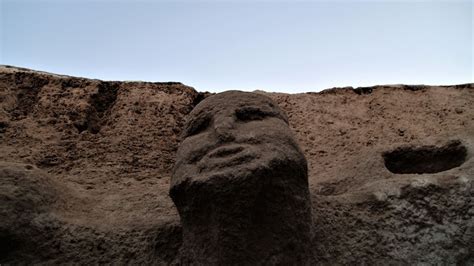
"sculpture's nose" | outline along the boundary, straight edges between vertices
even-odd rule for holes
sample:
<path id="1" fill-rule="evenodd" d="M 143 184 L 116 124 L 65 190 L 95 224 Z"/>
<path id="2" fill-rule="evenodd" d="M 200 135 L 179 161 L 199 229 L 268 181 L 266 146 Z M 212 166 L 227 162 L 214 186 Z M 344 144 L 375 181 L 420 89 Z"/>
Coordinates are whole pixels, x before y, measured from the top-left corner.
<path id="1" fill-rule="evenodd" d="M 225 141 L 231 141 L 235 139 L 233 135 L 232 131 L 234 127 L 234 119 L 231 117 L 222 117 L 224 118 L 217 119 L 214 124 L 214 129 L 219 139 Z"/>

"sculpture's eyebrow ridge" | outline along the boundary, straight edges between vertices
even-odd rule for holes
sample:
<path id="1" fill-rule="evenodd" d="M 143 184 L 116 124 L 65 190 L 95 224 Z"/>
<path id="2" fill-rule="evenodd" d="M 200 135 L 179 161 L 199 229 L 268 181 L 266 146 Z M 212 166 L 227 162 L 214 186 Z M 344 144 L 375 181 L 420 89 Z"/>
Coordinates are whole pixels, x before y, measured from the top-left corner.
<path id="1" fill-rule="evenodd" d="M 277 109 L 265 106 L 263 108 L 260 106 L 255 106 L 251 105 L 247 106 L 241 106 L 235 110 L 235 114 L 239 120 L 254 120 L 263 119 L 267 117 L 275 117 L 281 119 L 288 125 L 288 121 L 286 117 Z"/>

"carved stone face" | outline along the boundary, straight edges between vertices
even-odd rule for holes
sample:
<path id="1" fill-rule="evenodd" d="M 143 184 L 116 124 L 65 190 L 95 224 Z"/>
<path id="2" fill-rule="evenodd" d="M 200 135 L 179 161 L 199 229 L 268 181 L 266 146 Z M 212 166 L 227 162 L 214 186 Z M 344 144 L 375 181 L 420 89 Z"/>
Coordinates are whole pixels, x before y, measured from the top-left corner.
<path id="1" fill-rule="evenodd" d="M 180 257 L 182 264 L 223 265 L 246 264 L 263 264 L 306 265 L 310 254 L 311 210 L 307 176 L 307 163 L 295 140 L 289 127 L 287 117 L 271 99 L 259 94 L 234 91 L 229 91 L 209 97 L 196 106 L 189 116 L 185 127 L 184 138 L 177 152 L 177 158 L 171 181 L 170 195 L 177 208 L 183 228 L 183 244 Z"/>
<path id="2" fill-rule="evenodd" d="M 276 165 L 288 164 L 301 166 L 306 173 L 306 162 L 289 128 L 287 118 L 283 111 L 269 98 L 259 94 L 236 91 L 229 91 L 209 97 L 199 104 L 190 114 L 185 127 L 184 138 L 178 150 L 172 181 L 172 187 L 183 182 L 189 182 L 210 181 L 216 178 L 245 178 L 253 174 L 257 171 L 264 171 L 272 168 Z"/>

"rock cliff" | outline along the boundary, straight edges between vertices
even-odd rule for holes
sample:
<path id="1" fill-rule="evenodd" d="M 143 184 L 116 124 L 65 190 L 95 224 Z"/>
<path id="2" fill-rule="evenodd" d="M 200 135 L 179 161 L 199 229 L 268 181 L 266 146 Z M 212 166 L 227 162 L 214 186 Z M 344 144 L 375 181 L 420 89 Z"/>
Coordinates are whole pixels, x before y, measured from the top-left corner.
<path id="1" fill-rule="evenodd" d="M 207 95 L 180 83 L 121 82 L 96 80 L 58 75 L 8 66 L 0 66 L 0 263 L 121 263 L 172 264 L 181 245 L 181 228 L 176 210 L 168 195 L 170 176 L 186 115 Z M 474 93 L 473 84 L 451 86 L 420 86 L 396 85 L 359 88 L 335 88 L 316 93 L 288 94 L 259 92 L 273 99 L 288 115 L 289 122 L 308 161 L 309 179 L 313 217 L 312 264 L 380 264 L 385 263 L 474 264 Z"/>

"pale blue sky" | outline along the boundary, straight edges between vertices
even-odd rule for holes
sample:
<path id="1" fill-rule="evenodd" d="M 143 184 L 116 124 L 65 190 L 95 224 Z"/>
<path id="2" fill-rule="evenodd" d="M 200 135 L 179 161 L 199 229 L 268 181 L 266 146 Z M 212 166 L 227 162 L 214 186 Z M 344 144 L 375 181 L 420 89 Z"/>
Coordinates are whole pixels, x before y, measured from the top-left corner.
<path id="1" fill-rule="evenodd" d="M 0 63 L 69 75 L 112 80 L 178 81 L 202 91 L 220 91 L 231 89 L 293 92 L 316 91 L 332 87 L 351 86 L 366 86 L 380 84 L 453 84 L 473 82 L 473 1 L 295 1 L 263 1 L 259 2 L 243 1 L 115 1 L 111 0 L 91 1 L 0 0 Z"/>

